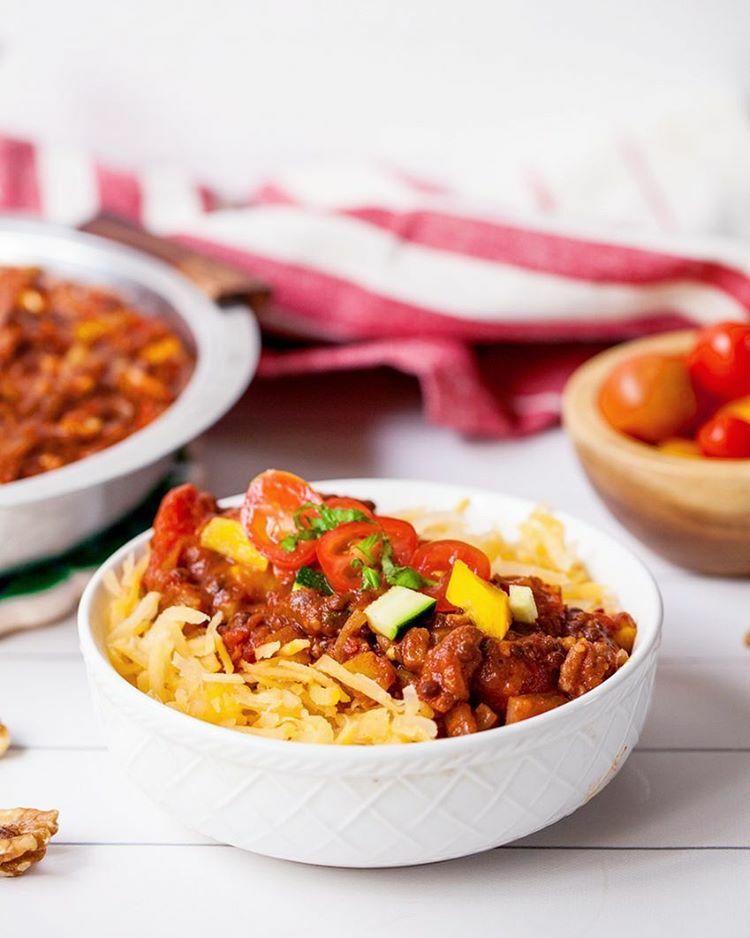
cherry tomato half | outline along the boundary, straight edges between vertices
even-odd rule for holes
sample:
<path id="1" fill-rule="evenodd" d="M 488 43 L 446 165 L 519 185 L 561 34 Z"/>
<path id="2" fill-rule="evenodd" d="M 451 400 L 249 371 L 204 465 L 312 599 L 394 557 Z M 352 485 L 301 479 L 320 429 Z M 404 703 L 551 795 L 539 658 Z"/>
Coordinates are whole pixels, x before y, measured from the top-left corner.
<path id="1" fill-rule="evenodd" d="M 336 590 L 362 589 L 362 564 L 376 568 L 380 567 L 385 538 L 392 547 L 391 559 L 395 565 L 404 566 L 408 564 L 418 543 L 416 531 L 411 524 L 400 519 L 376 516 L 372 522 L 362 521 L 343 524 L 323 535 L 317 543 L 317 555 L 318 561 L 330 584 Z M 364 555 L 358 548 L 358 544 L 374 535 L 379 536 Z"/>
<path id="2" fill-rule="evenodd" d="M 423 591 L 437 598 L 437 610 L 443 612 L 452 611 L 456 608 L 445 599 L 445 593 L 453 566 L 456 560 L 460 559 L 475 573 L 484 579 L 490 580 L 491 572 L 490 562 L 484 552 L 474 546 L 459 540 L 446 539 L 427 542 L 419 547 L 411 559 L 411 565 L 425 578 L 436 581 L 436 585 Z"/>
<path id="3" fill-rule="evenodd" d="M 417 548 L 418 542 L 418 536 L 413 526 L 404 520 L 383 516 L 375 516 L 375 521 L 384 531 L 392 547 L 392 559 L 395 564 L 401 566 L 410 565 L 411 558 Z"/>
<path id="4" fill-rule="evenodd" d="M 320 504 L 323 499 L 304 480 L 290 473 L 277 470 L 267 470 L 259 475 L 250 483 L 241 510 L 241 521 L 254 545 L 273 563 L 285 569 L 295 569 L 310 562 L 315 556 L 317 543 L 313 540 L 300 540 L 292 551 L 288 551 L 280 545 L 284 538 L 296 532 L 295 514 L 304 503 Z"/>
<path id="5" fill-rule="evenodd" d="M 356 499 L 342 496 L 333 496 L 325 499 L 325 505 L 328 507 L 360 511 L 369 518 L 374 518 L 374 512 L 366 505 Z"/>
<path id="6" fill-rule="evenodd" d="M 738 417 L 728 413 L 719 413 L 701 428 L 697 437 L 700 448 L 704 456 L 719 458 L 750 458 L 750 423 Z"/>
<path id="7" fill-rule="evenodd" d="M 740 323 L 724 322 L 702 329 L 689 359 L 690 373 L 695 383 L 724 400 L 729 400 L 750 394 L 750 325 Z"/>
<path id="8" fill-rule="evenodd" d="M 368 551 L 368 556 L 364 555 L 357 549 L 357 545 L 374 534 L 382 535 L 382 529 L 377 525 L 367 521 L 361 521 L 342 524 L 322 536 L 317 543 L 317 559 L 331 587 L 336 591 L 357 590 L 362 588 L 362 567 L 354 561 L 360 561 L 369 566 L 378 566 L 382 554 L 383 545 L 382 536 Z"/>
<path id="9" fill-rule="evenodd" d="M 618 431 L 649 443 L 656 443 L 668 437 L 679 436 L 697 413 L 697 401 L 686 365 L 679 358 L 657 354 L 643 354 L 623 361 L 612 370 L 601 388 L 599 399 L 599 406 L 606 420 Z"/>

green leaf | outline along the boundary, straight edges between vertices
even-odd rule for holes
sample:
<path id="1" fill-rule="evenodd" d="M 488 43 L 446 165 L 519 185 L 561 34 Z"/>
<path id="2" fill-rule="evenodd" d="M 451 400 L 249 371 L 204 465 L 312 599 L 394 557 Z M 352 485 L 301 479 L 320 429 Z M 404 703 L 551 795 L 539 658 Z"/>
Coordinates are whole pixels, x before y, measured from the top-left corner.
<path id="1" fill-rule="evenodd" d="M 378 543 L 384 540 L 384 535 L 380 532 L 375 532 L 352 546 L 354 550 L 361 554 L 365 561 L 369 566 L 373 566 L 376 561 L 373 552 Z"/>
<path id="2" fill-rule="evenodd" d="M 294 512 L 294 520 L 296 532 L 285 537 L 281 542 L 282 548 L 291 553 L 300 541 L 308 541 L 317 539 L 325 533 L 343 524 L 355 521 L 373 521 L 367 515 L 357 509 L 335 508 L 330 508 L 323 504 L 308 502 L 303 504 Z"/>
<path id="3" fill-rule="evenodd" d="M 391 585 L 397 585 L 416 590 L 423 588 L 426 584 L 424 579 L 415 569 L 408 567 L 399 567 L 387 578 L 387 582 Z"/>
<path id="4" fill-rule="evenodd" d="M 392 559 L 392 546 L 387 539 L 384 543 L 381 564 L 386 581 L 391 586 L 401 586 L 416 590 L 435 585 L 433 581 L 426 578 L 413 568 L 406 566 L 397 566 Z"/>
<path id="5" fill-rule="evenodd" d="M 374 567 L 368 566 L 364 566 L 362 570 L 362 585 L 364 589 L 380 589 L 381 585 L 380 575 Z"/>
<path id="6" fill-rule="evenodd" d="M 325 595 L 333 595 L 333 590 L 322 572 L 316 570 L 308 566 L 302 566 L 297 572 L 295 580 L 295 584 L 308 588 L 313 589 Z"/>

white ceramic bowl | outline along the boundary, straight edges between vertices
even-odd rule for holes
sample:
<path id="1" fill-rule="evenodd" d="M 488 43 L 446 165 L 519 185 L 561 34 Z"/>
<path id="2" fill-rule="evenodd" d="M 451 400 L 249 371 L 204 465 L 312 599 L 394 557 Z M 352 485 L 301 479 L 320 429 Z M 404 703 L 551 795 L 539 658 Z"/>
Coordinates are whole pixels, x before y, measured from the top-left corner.
<path id="1" fill-rule="evenodd" d="M 57 555 L 113 523 L 140 502 L 169 470 L 173 453 L 219 419 L 245 390 L 256 368 L 260 347 L 257 323 L 248 309 L 221 310 L 169 266 L 144 254 L 90 235 L 41 222 L 0 218 L 0 265 L 33 265 L 74 280 L 104 286 L 117 291 L 148 314 L 164 316 L 195 350 L 197 364 L 179 399 L 151 424 L 107 449 L 56 470 L 0 486 L 0 574 L 23 564 Z"/>
<path id="2" fill-rule="evenodd" d="M 166 707 L 133 688 L 110 664 L 103 647 L 104 572 L 118 568 L 127 554 L 145 550 L 148 531 L 117 552 L 96 574 L 82 598 L 79 614 L 80 639 L 96 707 L 103 718 L 111 750 L 130 776 L 157 802 L 186 825 L 216 840 L 266 855 L 322 865 L 373 867 L 419 864 L 471 854 L 509 842 L 555 822 L 584 804 L 614 777 L 639 737 L 650 699 L 660 635 L 661 599 L 652 577 L 636 557 L 610 537 L 571 517 L 560 516 L 594 576 L 614 588 L 621 604 L 638 620 L 638 638 L 631 660 L 611 678 L 583 697 L 528 721 L 469 736 L 400 746 L 338 747 L 264 739 L 207 724 Z M 322 490 L 375 499 L 379 510 L 392 516 L 407 508 L 451 509 L 463 496 L 472 498 L 468 517 L 478 529 L 496 526 L 509 533 L 534 507 L 526 501 L 486 491 L 410 481 L 360 479 L 317 482 Z"/>

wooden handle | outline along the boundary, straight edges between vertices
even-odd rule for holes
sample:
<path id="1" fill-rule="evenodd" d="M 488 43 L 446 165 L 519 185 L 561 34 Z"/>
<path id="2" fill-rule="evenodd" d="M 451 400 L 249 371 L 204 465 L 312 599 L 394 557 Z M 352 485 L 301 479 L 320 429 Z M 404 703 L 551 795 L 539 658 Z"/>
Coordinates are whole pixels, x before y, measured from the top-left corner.
<path id="1" fill-rule="evenodd" d="M 271 293 L 270 288 L 238 268 L 224 262 L 219 261 L 172 241 L 153 235 L 136 225 L 113 215 L 102 214 L 81 226 L 81 230 L 134 248 L 162 260 L 179 270 L 199 289 L 218 304 L 225 305 L 238 302 L 246 303 L 257 312 L 269 300 Z"/>

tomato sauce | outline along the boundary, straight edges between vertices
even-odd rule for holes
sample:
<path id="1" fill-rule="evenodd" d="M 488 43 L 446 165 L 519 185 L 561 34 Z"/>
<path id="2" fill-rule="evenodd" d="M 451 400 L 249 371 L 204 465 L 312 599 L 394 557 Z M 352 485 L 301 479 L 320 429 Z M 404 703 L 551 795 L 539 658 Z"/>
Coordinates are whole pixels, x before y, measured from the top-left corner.
<path id="1" fill-rule="evenodd" d="M 327 653 L 349 669 L 367 675 L 398 698 L 407 685 L 414 685 L 420 698 L 432 707 L 441 736 L 463 735 L 524 719 L 562 705 L 601 684 L 628 659 L 621 635 L 635 636 L 635 623 L 627 613 L 588 612 L 565 605 L 559 588 L 534 577 L 492 578 L 493 585 L 508 593 L 512 584 L 530 587 L 539 613 L 533 625 L 514 621 L 502 640 L 482 632 L 464 612 L 433 610 L 393 641 L 371 629 L 363 609 L 377 597 L 380 590 L 357 587 L 349 573 L 328 596 L 312 588 L 293 589 L 294 572 L 271 563 L 264 571 L 239 564 L 201 544 L 201 532 L 216 514 L 233 519 L 251 517 L 246 509 L 221 511 L 211 496 L 187 484 L 167 494 L 155 519 L 149 564 L 143 583 L 145 589 L 161 592 L 161 607 L 186 604 L 211 616 L 221 613 L 219 632 L 234 663 L 255 661 L 255 649 L 267 643 L 308 639 L 309 647 L 300 655 L 307 664 Z M 293 492 L 305 506 L 310 493 L 295 476 L 268 471 L 265 488 L 275 496 L 281 483 L 290 484 L 279 504 L 279 518 L 293 517 Z M 325 539 L 353 526 L 372 531 L 378 517 L 367 504 L 347 500 L 369 512 L 374 522 L 345 523 L 323 535 L 316 544 L 323 559 L 330 552 Z M 430 572 L 448 556 L 458 555 L 460 542 L 426 541 L 414 552 L 418 562 L 428 545 L 449 544 L 430 561 Z M 265 548 L 274 501 L 262 502 L 263 538 L 256 542 Z M 250 487 L 252 505 L 259 504 L 257 479 Z M 473 548 L 463 544 L 463 555 L 470 559 Z M 341 499 L 330 497 L 323 504 L 341 503 Z M 485 556 L 487 578 L 491 573 Z"/>
<path id="2" fill-rule="evenodd" d="M 11 482 L 64 466 L 113 445 L 150 423 L 175 401 L 189 378 L 194 362 L 191 352 L 164 321 L 136 310 L 114 292 L 54 278 L 35 268 L 5 268 L 0 268 L 0 483 Z"/>

